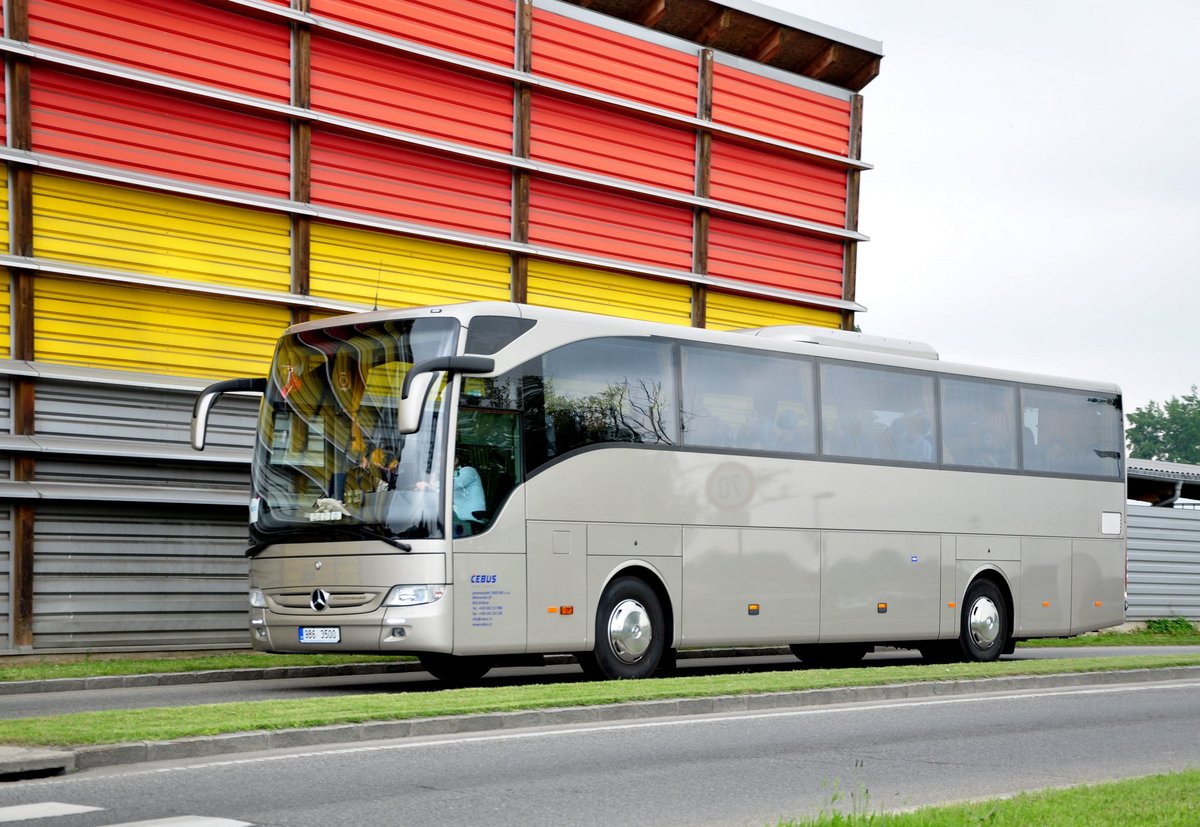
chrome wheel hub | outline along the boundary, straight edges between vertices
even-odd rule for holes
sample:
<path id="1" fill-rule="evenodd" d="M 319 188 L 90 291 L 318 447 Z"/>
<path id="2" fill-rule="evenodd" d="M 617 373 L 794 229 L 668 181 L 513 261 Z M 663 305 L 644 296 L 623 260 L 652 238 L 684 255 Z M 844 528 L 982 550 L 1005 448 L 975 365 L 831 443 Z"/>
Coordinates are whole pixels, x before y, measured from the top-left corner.
<path id="1" fill-rule="evenodd" d="M 613 610 L 608 621 L 608 633 L 610 648 L 614 655 L 621 661 L 628 664 L 636 663 L 645 653 L 653 640 L 653 631 L 649 615 L 643 605 L 632 599 L 622 600 Z"/>
<path id="2" fill-rule="evenodd" d="M 975 645 L 982 649 L 987 649 L 996 643 L 1001 624 L 998 607 L 990 598 L 980 597 L 972 604 L 968 617 L 969 633 Z"/>

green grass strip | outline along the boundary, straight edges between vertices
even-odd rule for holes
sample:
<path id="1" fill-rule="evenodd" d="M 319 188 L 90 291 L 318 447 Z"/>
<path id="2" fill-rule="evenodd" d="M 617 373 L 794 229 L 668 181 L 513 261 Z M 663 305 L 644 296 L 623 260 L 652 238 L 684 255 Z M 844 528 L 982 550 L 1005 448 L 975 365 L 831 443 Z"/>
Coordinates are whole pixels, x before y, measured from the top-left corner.
<path id="1" fill-rule="evenodd" d="M 1200 654 L 1190 654 L 995 662 L 982 664 L 917 665 L 821 670 L 799 668 L 783 671 L 710 676 L 518 686 L 492 686 L 425 692 L 398 691 L 394 693 L 130 710 L 112 710 L 0 721 L 0 744 L 33 746 L 70 746 L 156 740 L 227 733 L 440 716 L 593 705 L 654 700 L 754 694 L 852 686 L 869 686 L 926 681 L 951 681 L 1004 676 L 1094 672 L 1200 665 Z"/>
<path id="2" fill-rule="evenodd" d="M 61 655 L 53 656 L 25 655 L 0 658 L 0 682 L 149 674 L 232 670 L 243 669 L 371 663 L 392 663 L 416 658 L 390 655 L 367 655 L 359 656 L 320 654 L 277 655 L 251 651 L 235 651 L 226 653 L 182 654 L 173 656 L 89 655 Z M 1200 633 L 1187 621 L 1179 619 L 1161 623 L 1162 632 L 1147 629 L 1125 632 L 1111 632 L 1085 635 L 1068 639 L 1043 639 L 1022 643 L 1020 647 L 1077 647 L 1100 646 L 1200 645 Z"/>
<path id="3" fill-rule="evenodd" d="M 393 663 L 414 658 L 389 655 L 363 656 L 316 654 L 278 655 L 246 651 L 221 654 L 183 655 L 171 657 L 89 656 L 16 656 L 0 660 L 0 682 L 86 678 L 91 677 L 275 668 L 297 666 L 321 666 L 372 663 Z"/>
<path id="4" fill-rule="evenodd" d="M 1200 823 L 1200 769 L 1064 789 L 1025 793 L 1009 798 L 921 809 L 906 813 L 892 814 L 864 811 L 863 796 L 855 796 L 853 806 L 863 809 L 842 812 L 832 808 L 817 819 L 779 822 L 780 827 L 984 827 L 1119 827 L 1153 825 L 1160 827 L 1194 827 Z M 869 809 L 869 796 L 865 803 Z"/>

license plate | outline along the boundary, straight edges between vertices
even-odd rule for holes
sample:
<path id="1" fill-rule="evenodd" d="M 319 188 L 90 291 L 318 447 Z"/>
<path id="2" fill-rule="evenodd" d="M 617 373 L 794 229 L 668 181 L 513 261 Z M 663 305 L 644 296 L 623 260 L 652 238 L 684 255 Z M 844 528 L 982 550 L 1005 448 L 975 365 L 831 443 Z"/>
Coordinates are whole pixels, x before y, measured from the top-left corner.
<path id="1" fill-rule="evenodd" d="M 329 644 L 333 644 L 340 643 L 340 627 L 298 627 L 298 638 L 300 643 Z"/>

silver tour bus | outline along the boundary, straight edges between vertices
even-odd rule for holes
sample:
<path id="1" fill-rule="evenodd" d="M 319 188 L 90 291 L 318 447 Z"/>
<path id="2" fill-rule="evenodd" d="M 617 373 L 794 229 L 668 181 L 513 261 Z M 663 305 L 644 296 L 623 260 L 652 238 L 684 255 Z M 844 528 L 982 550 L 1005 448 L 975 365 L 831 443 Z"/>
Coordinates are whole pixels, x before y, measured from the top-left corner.
<path id="1" fill-rule="evenodd" d="M 413 654 L 444 681 L 470 682 L 498 663 L 536 661 L 551 653 L 573 653 L 589 676 L 642 678 L 672 664 L 678 648 L 786 644 L 805 663 L 853 664 L 876 644 L 917 648 L 927 660 L 993 660 L 1028 638 L 1069 636 L 1122 623 L 1124 614 L 1125 500 L 1121 395 L 1113 385 L 944 363 L 926 345 L 795 325 L 726 333 L 503 303 L 468 303 L 351 315 L 293 326 L 280 340 L 268 378 L 219 381 L 197 397 L 192 444 L 202 450 L 210 408 L 225 391 L 262 392 L 251 478 L 249 628 L 254 648 L 273 651 Z"/>

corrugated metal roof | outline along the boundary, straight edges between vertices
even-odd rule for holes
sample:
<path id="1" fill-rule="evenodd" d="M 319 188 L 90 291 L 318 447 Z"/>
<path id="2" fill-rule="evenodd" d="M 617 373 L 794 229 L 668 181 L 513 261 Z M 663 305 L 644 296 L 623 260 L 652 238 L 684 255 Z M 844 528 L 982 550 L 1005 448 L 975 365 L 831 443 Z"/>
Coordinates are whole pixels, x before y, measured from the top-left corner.
<path id="1" fill-rule="evenodd" d="M 1132 458 L 1127 461 L 1127 495 L 1130 499 L 1168 507 L 1178 499 L 1200 500 L 1200 466 Z"/>
<path id="2" fill-rule="evenodd" d="M 1187 482 L 1200 482 L 1200 466 L 1168 462 L 1130 458 L 1127 463 L 1127 472 L 1129 476 L 1134 476 L 1158 479 L 1169 479 Z"/>

